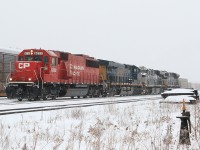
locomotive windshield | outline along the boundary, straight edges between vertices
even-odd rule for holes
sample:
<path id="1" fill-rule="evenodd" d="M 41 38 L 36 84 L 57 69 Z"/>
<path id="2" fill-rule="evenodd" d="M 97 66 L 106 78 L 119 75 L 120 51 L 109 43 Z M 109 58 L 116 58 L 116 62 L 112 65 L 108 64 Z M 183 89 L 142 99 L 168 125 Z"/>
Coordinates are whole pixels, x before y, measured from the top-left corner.
<path id="1" fill-rule="evenodd" d="M 42 61 L 42 56 L 36 56 L 38 55 L 34 56 L 28 56 L 22 57 L 24 56 L 19 56 L 19 59 L 17 60 L 22 61 Z"/>

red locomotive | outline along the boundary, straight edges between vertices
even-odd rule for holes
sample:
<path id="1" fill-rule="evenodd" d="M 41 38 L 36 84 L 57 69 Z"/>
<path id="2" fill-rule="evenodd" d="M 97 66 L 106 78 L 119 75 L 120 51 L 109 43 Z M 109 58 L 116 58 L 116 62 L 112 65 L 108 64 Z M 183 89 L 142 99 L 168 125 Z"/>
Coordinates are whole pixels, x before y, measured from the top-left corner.
<path id="1" fill-rule="evenodd" d="M 102 94 L 102 89 L 103 87 L 100 82 L 99 75 L 99 61 L 95 58 L 84 55 L 73 54 L 65 52 L 61 52 L 57 51 L 40 49 L 24 49 L 18 56 L 18 60 L 15 64 L 15 71 L 11 73 L 8 84 L 6 89 L 6 93 L 8 98 L 17 98 L 21 101 L 22 99 L 37 100 L 41 98 L 46 100 L 49 96 L 53 99 L 59 96 L 80 97 L 94 96 L 98 96 Z"/>

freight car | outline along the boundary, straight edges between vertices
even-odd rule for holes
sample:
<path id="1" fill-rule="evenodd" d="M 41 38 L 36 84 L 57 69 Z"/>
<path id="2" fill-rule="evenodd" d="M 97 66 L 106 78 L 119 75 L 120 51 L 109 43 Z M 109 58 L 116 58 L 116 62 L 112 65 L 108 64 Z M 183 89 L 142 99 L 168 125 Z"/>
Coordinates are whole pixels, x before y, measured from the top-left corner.
<path id="1" fill-rule="evenodd" d="M 147 69 L 144 67 L 138 67 L 134 65 L 123 64 L 107 60 L 98 59 L 82 54 L 74 54 L 52 50 L 36 49 L 25 49 L 18 56 L 18 60 L 15 64 L 15 71 L 9 74 L 7 87 L 6 88 L 7 98 L 16 98 L 20 101 L 23 99 L 35 100 L 51 98 L 54 99 L 60 96 L 65 96 L 73 98 L 76 97 L 92 97 L 109 96 L 120 95 L 122 96 L 140 94 L 160 94 L 165 88 L 173 86 L 178 86 L 178 82 L 176 82 L 179 76 L 174 73 L 170 73 L 151 69 Z"/>
<path id="2" fill-rule="evenodd" d="M 14 63 L 16 59 L 17 55 L 18 52 L 14 49 L 2 48 L 0 48 L 0 96 L 6 96 L 5 90 L 6 84 L 6 78 L 10 72 L 14 70 Z"/>

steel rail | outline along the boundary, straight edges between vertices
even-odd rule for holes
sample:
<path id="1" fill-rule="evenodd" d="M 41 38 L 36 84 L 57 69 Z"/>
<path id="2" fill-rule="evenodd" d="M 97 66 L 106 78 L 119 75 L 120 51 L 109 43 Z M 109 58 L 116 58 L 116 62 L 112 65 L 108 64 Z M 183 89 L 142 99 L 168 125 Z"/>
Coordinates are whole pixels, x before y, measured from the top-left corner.
<path id="1" fill-rule="evenodd" d="M 155 97 L 153 98 L 146 98 L 136 99 L 120 100 L 111 101 L 95 102 L 82 103 L 72 104 L 68 104 L 54 105 L 50 106 L 30 107 L 20 108 L 6 109 L 0 110 L 0 115 L 5 115 L 21 113 L 33 112 L 42 111 L 47 111 L 63 109 L 73 108 L 88 107 L 102 105 L 118 104 L 125 103 L 138 102 L 142 101 L 157 100 L 159 99 L 159 97 L 155 98 Z"/>

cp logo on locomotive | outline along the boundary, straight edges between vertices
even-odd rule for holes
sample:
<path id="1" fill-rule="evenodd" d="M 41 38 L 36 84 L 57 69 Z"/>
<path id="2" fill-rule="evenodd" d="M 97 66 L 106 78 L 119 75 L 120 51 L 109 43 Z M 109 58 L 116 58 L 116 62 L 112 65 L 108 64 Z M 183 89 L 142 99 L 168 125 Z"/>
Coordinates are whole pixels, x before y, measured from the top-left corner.
<path id="1" fill-rule="evenodd" d="M 22 69 L 30 67 L 30 63 L 19 63 L 18 65 L 19 69 Z"/>

